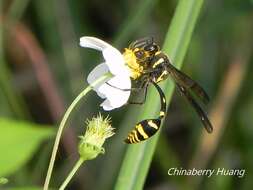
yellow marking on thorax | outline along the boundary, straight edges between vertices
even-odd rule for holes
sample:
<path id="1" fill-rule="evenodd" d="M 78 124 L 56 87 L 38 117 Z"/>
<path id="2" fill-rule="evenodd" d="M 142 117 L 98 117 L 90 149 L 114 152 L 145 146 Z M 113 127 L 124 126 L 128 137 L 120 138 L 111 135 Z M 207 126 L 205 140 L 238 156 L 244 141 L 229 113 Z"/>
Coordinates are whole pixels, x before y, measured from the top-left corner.
<path id="1" fill-rule="evenodd" d="M 143 67 L 138 64 L 137 61 L 136 57 L 133 51 L 127 48 L 125 48 L 125 50 L 123 54 L 124 59 L 127 65 L 131 71 L 131 78 L 135 79 L 134 80 L 140 77 L 143 71 Z"/>
<path id="2" fill-rule="evenodd" d="M 136 127 L 137 131 L 143 136 L 144 139 L 150 138 L 149 137 L 145 132 L 143 129 L 142 125 L 140 124 L 139 123 Z"/>
<path id="3" fill-rule="evenodd" d="M 164 60 L 163 58 L 160 58 L 157 62 L 156 61 L 152 67 L 152 68 L 156 68 L 155 67 L 165 61 Z"/>
<path id="4" fill-rule="evenodd" d="M 149 120 L 148 123 L 148 125 L 152 127 L 153 128 L 157 129 L 158 131 L 158 127 L 157 124 L 156 124 L 151 120 Z"/>

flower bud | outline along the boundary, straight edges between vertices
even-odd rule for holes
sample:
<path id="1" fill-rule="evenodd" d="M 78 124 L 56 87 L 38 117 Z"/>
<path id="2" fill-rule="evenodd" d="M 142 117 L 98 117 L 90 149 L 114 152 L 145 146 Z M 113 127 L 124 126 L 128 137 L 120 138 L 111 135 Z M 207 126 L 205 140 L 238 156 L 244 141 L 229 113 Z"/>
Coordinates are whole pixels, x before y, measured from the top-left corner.
<path id="1" fill-rule="evenodd" d="M 87 120 L 86 125 L 87 123 L 87 128 L 85 134 L 79 138 L 81 138 L 81 140 L 79 144 L 79 153 L 80 157 L 84 160 L 90 160 L 96 158 L 98 154 L 106 152 L 105 151 L 103 147 L 102 147 L 106 139 L 114 135 L 113 129 L 114 130 L 111 125 L 111 121 L 109 117 L 103 118 L 100 113 L 97 117 L 92 118 L 91 120 Z"/>

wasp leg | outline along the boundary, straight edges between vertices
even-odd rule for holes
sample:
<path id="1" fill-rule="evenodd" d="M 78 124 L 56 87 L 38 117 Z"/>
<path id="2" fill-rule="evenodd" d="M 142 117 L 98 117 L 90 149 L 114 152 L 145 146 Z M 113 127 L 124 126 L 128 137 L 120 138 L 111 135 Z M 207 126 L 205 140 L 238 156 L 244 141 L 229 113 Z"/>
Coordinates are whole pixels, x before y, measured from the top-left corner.
<path id="1" fill-rule="evenodd" d="M 144 89 L 144 99 L 140 102 L 136 102 L 128 101 L 127 104 L 132 104 L 141 105 L 145 103 L 146 102 L 147 92 L 147 85 Z"/>
<path id="2" fill-rule="evenodd" d="M 143 87 L 132 88 L 128 89 L 122 89 L 111 84 L 107 82 L 105 82 L 106 84 L 116 89 L 123 91 L 139 91 L 143 89 Z"/>
<path id="3" fill-rule="evenodd" d="M 112 87 L 119 90 L 124 91 L 139 91 L 144 89 L 144 99 L 140 102 L 133 102 L 129 101 L 125 104 L 131 104 L 142 105 L 144 102 L 145 104 L 147 93 L 148 82 L 143 83 L 141 86 L 142 87 L 127 89 L 122 89 L 112 85 L 109 83 L 107 82 L 105 83 Z"/>

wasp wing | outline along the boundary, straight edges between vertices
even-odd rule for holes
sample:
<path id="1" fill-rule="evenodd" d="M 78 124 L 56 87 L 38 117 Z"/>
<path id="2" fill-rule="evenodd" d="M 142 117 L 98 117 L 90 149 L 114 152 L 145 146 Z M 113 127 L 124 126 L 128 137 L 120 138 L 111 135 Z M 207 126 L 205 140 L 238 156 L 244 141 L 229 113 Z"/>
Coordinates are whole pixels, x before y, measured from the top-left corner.
<path id="1" fill-rule="evenodd" d="M 209 98 L 207 94 L 203 88 L 196 82 L 188 76 L 181 71 L 176 68 L 170 63 L 167 64 L 168 71 L 172 77 L 175 81 L 177 83 L 181 86 L 185 87 L 184 88 L 192 90 L 206 105 L 209 101 Z"/>
<path id="2" fill-rule="evenodd" d="M 181 94 L 185 96 L 186 98 L 195 110 L 199 116 L 201 120 L 201 121 L 205 128 L 208 133 L 212 133 L 213 129 L 212 125 L 208 118 L 206 114 L 194 99 L 190 93 L 185 87 L 178 84 L 176 84 L 176 85 L 181 93 Z"/>

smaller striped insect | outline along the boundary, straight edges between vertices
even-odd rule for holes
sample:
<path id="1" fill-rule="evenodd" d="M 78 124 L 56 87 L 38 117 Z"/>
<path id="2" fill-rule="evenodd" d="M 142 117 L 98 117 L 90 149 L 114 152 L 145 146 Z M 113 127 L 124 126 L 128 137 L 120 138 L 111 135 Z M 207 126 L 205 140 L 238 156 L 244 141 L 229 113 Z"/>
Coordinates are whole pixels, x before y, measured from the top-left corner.
<path id="1" fill-rule="evenodd" d="M 199 97 L 202 102 L 206 104 L 209 100 L 209 97 L 202 87 L 188 76 L 173 66 L 167 55 L 162 52 L 157 44 L 153 40 L 153 38 L 145 38 L 136 41 L 130 44 L 129 48 L 125 48 L 123 54 L 126 62 L 131 71 L 131 79 L 136 82 L 141 83 L 140 88 L 145 90 L 145 96 L 144 101 L 136 104 L 140 104 L 144 103 L 146 99 L 147 89 L 150 84 L 154 85 L 155 88 L 158 92 L 160 97 L 161 105 L 159 116 L 156 118 L 143 120 L 137 123 L 133 130 L 129 132 L 125 142 L 129 144 L 138 143 L 147 139 L 154 135 L 159 129 L 161 124 L 161 120 L 165 117 L 166 113 L 166 99 L 164 94 L 161 88 L 156 84 L 166 79 L 170 76 L 174 81 L 181 95 L 185 96 L 188 101 L 195 110 L 200 118 L 203 125 L 208 133 L 212 133 L 213 128 L 206 114 L 202 109 L 194 98 L 193 99 L 192 93 Z"/>

